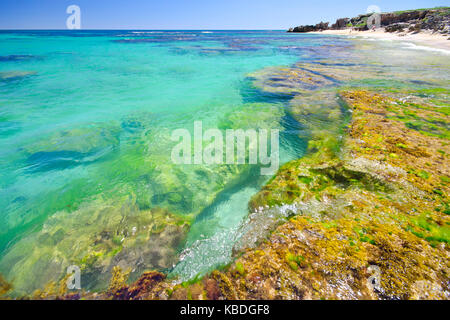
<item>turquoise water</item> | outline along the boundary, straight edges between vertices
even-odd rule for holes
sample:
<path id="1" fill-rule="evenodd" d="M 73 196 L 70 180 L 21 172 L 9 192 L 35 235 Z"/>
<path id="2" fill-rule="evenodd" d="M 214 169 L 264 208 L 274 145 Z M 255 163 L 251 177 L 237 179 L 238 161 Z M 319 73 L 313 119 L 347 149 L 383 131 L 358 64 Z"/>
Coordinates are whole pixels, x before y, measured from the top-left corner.
<path id="1" fill-rule="evenodd" d="M 293 120 L 286 111 L 289 101 L 287 96 L 262 91 L 251 85 L 249 74 L 267 67 L 289 66 L 299 61 L 308 62 L 333 59 L 348 62 L 354 58 L 352 41 L 345 38 L 287 34 L 281 31 L 138 31 L 25 31 L 21 32 L 0 32 L 0 205 L 0 269 L 20 292 L 29 292 L 63 276 L 68 265 L 81 266 L 85 288 L 104 288 L 112 267 L 116 265 L 131 269 L 136 277 L 145 269 L 158 269 L 185 280 L 229 262 L 239 226 L 248 214 L 247 202 L 270 177 L 260 175 L 258 166 L 176 165 L 169 160 L 174 143 L 169 138 L 174 129 L 185 128 L 192 132 L 194 121 L 202 121 L 205 128 L 280 128 L 280 162 L 284 163 L 304 155 L 307 143 L 305 127 Z M 430 66 L 430 78 L 437 78 L 439 64 L 430 64 L 425 55 L 405 48 L 389 66 L 394 72 L 405 71 L 405 79 L 418 70 L 404 66 L 405 53 Z M 370 43 L 365 51 L 375 65 L 382 63 L 374 53 Z M 392 54 L 393 49 L 386 44 L 383 50 Z M 440 62 L 447 57 L 435 53 Z"/>
<path id="2" fill-rule="evenodd" d="M 141 177 L 145 177 L 145 185 L 166 177 L 148 177 L 160 163 L 168 159 L 158 159 L 170 151 L 168 140 L 170 131 L 179 128 L 192 128 L 194 120 L 202 120 L 204 126 L 215 127 L 224 115 L 247 103 L 276 102 L 267 100 L 249 87 L 245 76 L 250 72 L 269 66 L 290 64 L 298 60 L 298 53 L 282 49 L 293 41 L 281 32 L 216 32 L 212 33 L 190 32 L 137 33 L 131 31 L 109 32 L 41 32 L 0 33 L 0 72 L 19 74 L 17 78 L 4 78 L 0 85 L 0 138 L 1 214 L 0 249 L 3 255 L 41 229 L 51 216 L 58 212 L 77 212 L 80 206 L 101 197 L 103 201 L 134 195 L 140 209 L 157 206 L 158 187 L 152 188 L 143 185 Z M 214 217 L 216 223 L 210 233 L 236 226 L 247 213 L 246 202 L 263 182 L 258 174 L 240 177 L 238 172 L 236 178 L 256 182 L 255 186 L 240 193 L 236 200 L 230 200 L 230 205 L 222 204 L 226 213 L 221 217 Z M 210 198 L 200 199 L 192 206 L 168 209 L 178 214 L 192 217 L 194 227 L 188 236 L 188 244 L 204 234 L 202 222 L 196 222 L 195 217 L 202 213 L 203 220 L 212 220 L 210 212 L 216 196 L 231 185 L 231 178 L 205 191 Z M 282 137 L 282 162 L 301 156 L 303 151 L 301 142 L 295 140 L 295 133 Z M 19 260 L 32 256 L 30 247 L 38 240 L 30 240 L 21 257 L 3 260 L 1 272 L 5 272 Z M 204 183 L 201 179 L 188 181 L 175 179 L 174 184 L 187 184 L 178 188 L 194 190 L 187 183 Z M 29 265 L 36 264 L 39 256 L 51 255 L 59 248 L 55 245 L 40 253 L 34 252 L 37 260 Z M 316 40 L 299 40 L 304 45 L 313 47 L 321 44 Z M 71 256 L 61 267 L 77 261 Z M 161 173 L 170 172 L 174 166 L 169 164 Z M 155 155 L 154 159 L 148 159 L 147 154 Z"/>

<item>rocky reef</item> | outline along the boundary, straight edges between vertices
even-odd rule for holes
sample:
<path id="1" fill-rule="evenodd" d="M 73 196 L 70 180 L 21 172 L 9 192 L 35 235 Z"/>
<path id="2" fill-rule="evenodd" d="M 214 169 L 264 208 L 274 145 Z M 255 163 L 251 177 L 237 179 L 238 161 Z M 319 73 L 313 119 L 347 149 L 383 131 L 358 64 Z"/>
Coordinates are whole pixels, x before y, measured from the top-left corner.
<path id="1" fill-rule="evenodd" d="M 84 288 L 98 291 L 105 290 L 112 271 L 116 267 L 129 271 L 129 280 L 136 280 L 145 270 L 168 271 L 179 259 L 179 255 L 192 222 L 199 213 L 213 202 L 219 193 L 240 183 L 250 175 L 250 165 L 237 166 L 225 164 L 177 165 L 171 161 L 171 151 L 177 142 L 171 139 L 171 130 L 154 122 L 154 115 L 145 113 L 126 117 L 120 122 L 86 124 L 48 134 L 44 140 L 39 138 L 19 150 L 28 166 L 29 174 L 37 175 L 44 171 L 78 167 L 99 161 L 109 161 L 110 165 L 104 167 L 106 171 L 94 172 L 102 183 L 97 186 L 85 182 L 81 176 L 76 183 L 53 196 L 62 205 L 51 207 L 54 212 L 47 216 L 36 209 L 26 216 L 7 216 L 4 221 L 6 230 L 14 228 L 24 221 L 43 222 L 18 241 L 10 243 L 0 265 L 6 279 L 14 284 L 13 296 L 17 296 L 50 286 L 64 278 L 67 268 L 72 265 L 79 266 L 83 274 Z M 276 104 L 258 103 L 248 103 L 231 109 L 217 120 L 219 129 L 252 128 L 257 123 L 260 128 L 281 128 L 280 121 L 285 112 Z M 120 144 L 125 140 L 132 140 L 131 152 L 126 157 L 117 157 L 121 153 Z M 125 177 L 117 183 L 104 179 L 112 176 Z M 52 196 L 47 196 L 47 202 L 52 204 Z M 206 147 L 211 142 L 204 139 L 203 143 Z M 192 126 L 191 118 L 184 120 Z M 81 186 L 76 192 L 69 189 Z M 115 175 L 109 174 L 110 169 Z"/>
<path id="2" fill-rule="evenodd" d="M 70 166 L 81 166 L 98 153 L 100 159 L 111 158 L 110 170 L 128 179 L 126 183 L 112 187 L 103 179 L 103 192 L 71 207 L 60 208 L 45 220 L 42 227 L 11 245 L 0 266 L 6 278 L 0 277 L 0 295 L 41 288 L 22 298 L 41 299 L 398 299 L 450 299 L 449 270 L 450 206 L 448 196 L 450 179 L 449 156 L 449 89 L 443 86 L 435 59 L 425 67 L 420 80 L 411 76 L 414 66 L 408 61 L 408 68 L 396 68 L 391 55 L 387 60 L 358 57 L 358 51 L 331 47 L 340 61 L 321 59 L 253 72 L 248 77 L 251 86 L 265 95 L 284 99 L 284 104 L 246 103 L 225 114 L 218 122 L 219 129 L 250 128 L 256 123 L 262 128 L 281 128 L 281 119 L 289 117 L 301 128 L 297 134 L 308 144 L 305 157 L 286 163 L 248 203 L 249 215 L 242 225 L 233 250 L 233 261 L 220 269 L 185 282 L 171 276 L 168 271 L 179 258 L 179 249 L 193 220 L 222 190 L 238 185 L 245 179 L 248 168 L 223 165 L 175 166 L 168 160 L 174 143 L 169 141 L 170 131 L 152 120 L 156 116 L 139 114 L 123 119 L 121 124 L 99 124 L 62 131 L 49 136 L 50 143 L 32 143 L 21 151 L 32 166 L 44 171 L 46 161 L 57 161 L 63 152 L 65 161 L 70 160 Z M 72 264 L 81 266 L 84 280 L 91 284 L 79 291 L 67 290 L 65 268 Z M 136 154 L 145 154 L 145 158 L 115 157 L 124 138 L 133 140 Z M 361 49 L 371 53 L 371 47 L 365 44 Z"/>
<path id="3" fill-rule="evenodd" d="M 4 71 L 0 72 L 0 83 L 3 82 L 7 83 L 8 82 L 19 81 L 27 78 L 32 76 L 36 74 L 36 72 L 30 71 Z"/>
<path id="4" fill-rule="evenodd" d="M 43 288 L 47 283 L 63 278 L 68 267 L 74 264 L 79 266 L 84 275 L 85 288 L 105 289 L 101 285 L 107 281 L 114 266 L 133 269 L 133 274 L 140 274 L 147 268 L 162 270 L 171 266 L 177 259 L 176 249 L 181 243 L 188 229 L 189 221 L 176 216 L 165 210 L 156 208 L 151 210 L 139 210 L 134 199 L 118 199 L 114 202 L 105 202 L 101 199 L 97 199 L 72 212 L 62 211 L 52 216 L 44 225 L 41 231 L 32 234 L 16 244 L 6 255 L 2 262 L 2 266 L 14 265 L 14 268 L 6 275 L 10 278 L 15 278 L 14 285 L 16 292 L 29 292 L 36 288 Z"/>
<path id="5" fill-rule="evenodd" d="M 127 282 L 129 270 L 118 267 L 113 268 L 109 289 L 99 293 L 74 293 L 60 292 L 55 282 L 33 297 L 37 298 L 86 299 L 450 299 L 449 274 L 450 207 L 448 198 L 450 175 L 447 158 L 450 152 L 448 130 L 448 107 L 442 106 L 448 99 L 450 93 L 447 89 L 397 90 L 379 92 L 352 88 L 339 89 L 336 110 L 347 109 L 352 115 L 350 122 L 341 119 L 343 138 L 326 138 L 326 133 L 317 131 L 313 134 L 307 157 L 285 164 L 277 174 L 249 203 L 249 219 L 240 241 L 235 248 L 236 259 L 233 263 L 202 278 L 183 283 L 179 283 L 156 271 L 145 272 L 136 282 Z M 292 101 L 291 111 L 294 115 L 308 112 L 306 100 Z M 328 121 L 319 110 L 317 117 L 323 121 Z M 254 233 L 257 228 L 266 232 Z M 316 141 L 322 141 L 319 149 Z"/>
<path id="6" fill-rule="evenodd" d="M 429 31 L 438 33 L 448 35 L 450 31 L 450 8 L 446 7 L 441 8 L 423 9 L 386 13 L 381 13 L 380 16 L 381 27 L 385 28 L 385 32 L 402 32 L 404 31 L 416 33 L 423 31 Z M 339 30 L 348 28 L 352 28 L 356 30 L 363 31 L 368 30 L 367 21 L 372 14 L 364 14 L 353 18 L 340 18 L 333 24 L 326 22 L 322 22 L 318 24 L 301 26 L 289 29 L 288 32 L 296 32 L 300 33 L 316 31 L 331 30 Z"/>
<path id="7" fill-rule="evenodd" d="M 177 292 L 198 292 L 195 286 L 204 288 L 204 298 L 212 297 L 230 299 L 449 299 L 449 212 L 448 193 L 449 189 L 448 140 L 444 123 L 448 123 L 448 111 L 429 101 L 418 105 L 413 102 L 403 102 L 395 96 L 362 90 L 342 90 L 339 95 L 353 113 L 346 135 L 336 153 L 333 142 L 327 152 L 315 152 L 312 146 L 310 155 L 282 167 L 276 177 L 254 196 L 249 205 L 252 212 L 258 213 L 249 222 L 258 221 L 257 215 L 267 216 L 268 208 L 279 208 L 286 217 L 275 230 L 258 241 L 252 238 L 246 243 L 248 247 L 231 266 L 222 271 L 216 271 L 197 284 L 173 289 L 171 297 Z M 415 115 L 422 112 L 422 119 L 434 119 L 440 126 L 425 129 L 427 120 L 420 127 L 408 125 L 409 121 L 418 121 Z"/>

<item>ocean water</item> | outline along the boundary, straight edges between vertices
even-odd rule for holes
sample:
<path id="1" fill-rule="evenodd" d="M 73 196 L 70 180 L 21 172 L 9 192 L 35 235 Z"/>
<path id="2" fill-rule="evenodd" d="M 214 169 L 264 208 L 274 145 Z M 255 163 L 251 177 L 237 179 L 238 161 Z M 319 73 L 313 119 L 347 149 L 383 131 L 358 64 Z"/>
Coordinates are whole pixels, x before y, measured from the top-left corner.
<path id="1" fill-rule="evenodd" d="M 280 164 L 304 156 L 307 147 L 309 127 L 292 118 L 289 112 L 289 102 L 293 95 L 285 91 L 273 92 L 254 85 L 251 74 L 270 68 L 283 68 L 298 63 L 371 66 L 369 76 L 348 77 L 348 85 L 359 85 L 411 87 L 449 86 L 448 69 L 448 52 L 431 52 L 409 44 L 399 45 L 387 42 L 358 41 L 341 37 L 287 34 L 282 31 L 129 31 L 1 31 L 0 37 L 0 269 L 19 291 L 27 293 L 63 276 L 68 265 L 78 265 L 86 275 L 82 280 L 86 288 L 104 288 L 113 265 L 131 268 L 135 276 L 147 269 L 159 269 L 180 280 L 187 280 L 230 262 L 238 231 L 248 214 L 248 201 L 271 177 L 261 176 L 258 165 L 207 166 L 203 165 L 177 165 L 170 162 L 170 153 L 174 145 L 170 138 L 174 129 L 184 128 L 193 131 L 194 121 L 202 121 L 204 128 L 234 129 L 263 128 L 280 129 Z M 352 75 L 366 72 L 355 67 Z"/>

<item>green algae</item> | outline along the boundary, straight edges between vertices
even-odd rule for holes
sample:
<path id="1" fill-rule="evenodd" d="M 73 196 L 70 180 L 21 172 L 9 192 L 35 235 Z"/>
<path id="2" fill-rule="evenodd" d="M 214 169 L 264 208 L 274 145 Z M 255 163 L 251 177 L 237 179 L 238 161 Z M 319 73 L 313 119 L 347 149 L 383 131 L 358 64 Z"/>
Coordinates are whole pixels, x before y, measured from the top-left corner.
<path id="1" fill-rule="evenodd" d="M 308 138 L 310 142 L 307 157 L 285 164 L 249 203 L 249 210 L 269 214 L 290 204 L 294 213 L 268 228 L 276 229 L 251 249 L 240 246 L 235 264 L 212 273 L 196 284 L 207 297 L 234 299 L 418 299 L 425 297 L 439 299 L 446 298 L 446 282 L 448 275 L 447 255 L 449 230 L 447 193 L 449 174 L 442 162 L 449 152 L 444 134 L 427 134 L 433 130 L 444 130 L 448 122 L 446 115 L 428 94 L 447 93 L 443 90 L 405 92 L 404 88 L 391 90 L 386 97 L 362 90 L 351 90 L 341 88 L 338 96 L 331 91 L 315 92 L 322 97 L 316 101 L 313 94 L 296 95 L 290 102 L 287 110 L 295 119 L 309 127 Z M 191 287 L 181 288 L 164 283 L 160 286 L 171 293 L 170 298 L 193 298 Z M 381 271 L 380 287 L 376 290 L 367 283 L 370 265 L 377 265 Z M 409 103 L 398 97 L 406 94 L 427 100 Z M 406 121 L 426 122 L 426 128 L 419 131 Z M 352 110 L 352 119 L 348 126 L 346 108 Z M 322 131 L 331 123 L 336 123 L 335 129 Z M 156 297 L 161 288 L 146 297 Z M 224 127 L 230 127 L 230 122 L 224 122 Z M 295 95 L 300 92 L 284 91 Z M 429 207 L 437 209 L 430 213 Z"/>
<path id="2" fill-rule="evenodd" d="M 258 103 L 247 103 L 224 114 L 219 121 L 218 128 L 223 130 L 230 129 L 282 129 L 280 122 L 280 120 L 284 115 L 283 109 L 280 104 Z"/>
<path id="3" fill-rule="evenodd" d="M 175 263 L 191 222 L 203 209 L 212 203 L 219 193 L 242 181 L 250 171 L 248 165 L 239 166 L 229 165 L 174 165 L 170 158 L 170 151 L 175 143 L 170 140 L 170 130 L 158 126 L 152 121 L 153 115 L 125 118 L 120 127 L 114 126 L 109 131 L 100 125 L 90 130 L 78 129 L 54 134 L 47 144 L 43 142 L 32 145 L 25 151 L 30 154 L 41 152 L 57 152 L 72 147 L 72 151 L 88 154 L 125 138 L 134 142 L 126 151 L 127 155 L 123 157 L 124 149 L 98 172 L 99 182 L 110 176 L 127 177 L 118 185 L 105 180 L 98 189 L 81 178 L 78 185 L 72 185 L 58 200 L 60 205 L 62 199 L 70 205 L 61 205 L 55 208 L 56 213 L 42 219 L 42 230 L 36 231 L 10 247 L 2 260 L 0 267 L 9 279 L 15 279 L 15 293 L 29 292 L 48 283 L 57 281 L 62 277 L 67 266 L 74 264 L 81 268 L 90 289 L 105 289 L 103 285 L 113 267 L 133 268 L 130 279 L 134 279 L 146 269 L 166 270 Z M 279 105 L 263 104 L 247 104 L 224 115 L 219 123 L 223 125 L 222 129 L 235 128 L 281 128 L 280 121 L 283 113 Z M 114 194 L 114 199 L 110 199 L 109 194 Z M 90 195 L 89 199 L 82 195 Z"/>
<path id="4" fill-rule="evenodd" d="M 304 68 L 293 66 L 295 67 L 289 67 L 267 68 L 248 75 L 248 76 L 252 81 L 252 85 L 256 88 L 260 90 L 271 94 L 292 96 L 293 95 L 297 95 L 313 89 L 317 89 L 324 86 L 331 86 L 335 84 L 335 80 L 333 78 L 321 75 Z"/>
<path id="5" fill-rule="evenodd" d="M 419 142 L 429 142 L 428 138 L 447 139 L 446 132 L 448 110 L 441 107 L 447 99 L 445 90 L 423 89 L 431 91 L 404 91 L 411 86 L 403 74 L 404 80 L 385 79 L 389 74 L 375 74 L 380 67 L 375 66 L 358 73 L 355 68 L 335 68 L 319 75 L 312 73 L 326 68 L 311 66 L 305 71 L 298 67 L 270 70 L 251 75 L 255 87 L 268 93 L 292 96 L 287 112 L 308 128 L 305 138 L 309 140 L 307 158 L 286 164 L 248 204 L 251 210 L 267 206 L 274 208 L 287 204 L 304 203 L 309 205 L 300 212 L 312 217 L 293 216 L 255 250 L 242 255 L 235 264 L 204 278 L 218 284 L 221 298 L 394 298 L 415 298 L 414 290 L 419 279 L 439 284 L 436 296 L 442 298 L 447 271 L 429 266 L 435 264 L 445 264 L 443 258 L 448 247 L 448 221 L 440 218 L 440 213 L 445 214 L 447 190 L 446 172 L 436 171 L 436 156 L 432 154 L 431 168 L 424 170 L 424 162 L 413 165 L 413 157 L 426 158 L 436 146 L 434 139 L 430 149 L 419 147 L 408 140 L 396 139 L 382 131 L 390 129 L 389 125 L 371 128 L 371 122 L 378 124 L 380 120 L 366 117 L 382 110 L 383 119 L 393 120 L 396 128 L 402 123 L 425 138 Z M 143 178 L 141 197 L 137 196 L 140 209 L 150 208 L 156 204 L 167 207 L 181 215 L 188 213 L 191 205 L 182 204 L 185 190 L 177 189 L 180 180 L 191 174 L 184 171 L 168 176 L 160 173 L 172 170 L 170 166 L 159 168 L 151 165 L 151 178 Z M 390 96 L 412 94 L 425 99 L 431 105 L 405 102 L 395 97 L 393 106 L 390 99 L 380 107 L 378 99 L 367 92 L 350 92 L 344 88 L 337 96 L 334 90 L 318 90 L 319 86 L 336 86 L 341 79 L 354 79 Z M 382 291 L 376 293 L 364 284 L 368 276 L 366 270 L 369 263 L 381 266 L 386 277 L 382 281 Z M 222 122 L 222 129 L 232 128 L 238 123 L 251 128 L 252 118 L 241 112 L 227 114 Z M 164 288 L 174 297 L 194 298 L 189 284 L 182 284 L 184 291 L 169 286 Z M 301 239 L 301 235 L 315 241 L 312 249 L 298 247 L 298 243 L 290 239 Z M 428 205 L 440 206 L 435 217 L 421 216 Z M 149 146 L 149 163 L 157 163 L 158 151 Z M 144 186 L 155 179 L 163 183 L 150 191 Z M 353 111 L 353 119 L 347 130 L 347 106 Z M 342 281 L 347 285 L 334 290 L 329 287 Z M 153 145 L 162 137 L 167 137 L 166 133 L 149 141 Z M 256 112 L 265 106 L 252 105 L 252 112 Z M 354 95 L 361 104 L 356 106 L 349 94 Z M 304 267 L 310 268 L 300 277 L 296 276 Z M 209 177 L 203 167 L 198 176 Z M 441 114 L 427 114 L 423 118 L 422 110 Z M 446 148 L 439 153 L 441 157 L 449 153 Z M 398 88 L 387 89 L 382 87 L 393 84 Z M 266 113 L 262 117 L 263 121 L 272 118 Z M 322 267 L 314 269 L 310 266 L 313 262 Z M 97 258 L 99 252 L 93 251 L 92 256 Z M 347 296 L 338 290 L 348 290 Z M 207 193 L 203 190 L 197 194 L 202 196 Z M 286 253 L 286 247 L 295 249 Z M 412 166 L 406 168 L 401 161 Z M 436 180 L 443 186 L 436 187 Z M 346 283 L 345 276 L 352 280 Z M 425 257 L 419 255 L 422 249 Z"/>
<path id="6" fill-rule="evenodd" d="M 5 280 L 4 278 L 0 273 L 0 297 L 4 296 L 6 294 L 12 289 L 12 285 Z"/>
<path id="7" fill-rule="evenodd" d="M 135 274 L 139 274 L 139 265 L 136 260 L 142 259 L 140 268 L 164 269 L 170 267 L 176 260 L 177 254 L 176 250 L 177 244 L 181 244 L 187 231 L 188 222 L 181 223 L 182 219 L 160 209 L 144 211 L 139 210 L 133 200 L 117 201 L 113 204 L 97 200 L 73 212 L 60 212 L 51 217 L 43 226 L 42 231 L 33 234 L 20 241 L 9 250 L 2 262 L 2 269 L 8 270 L 8 266 L 16 266 L 8 272 L 7 277 L 21 279 L 15 281 L 15 291 L 20 292 L 29 292 L 36 288 L 42 288 L 46 283 L 59 280 L 64 274 L 64 270 L 71 264 L 79 265 L 84 275 L 92 277 L 90 284 L 93 288 L 102 288 L 103 279 L 108 276 L 110 270 L 117 265 L 128 268 L 133 268 Z"/>
<path id="8" fill-rule="evenodd" d="M 241 276 L 245 275 L 245 270 L 242 264 L 243 263 L 238 263 L 240 262 L 236 263 L 235 267 L 237 271 Z"/>
<path id="9" fill-rule="evenodd" d="M 177 214 L 189 215 L 195 217 L 204 208 L 212 203 L 219 193 L 233 187 L 250 173 L 250 168 L 248 164 L 248 159 L 251 149 L 258 146 L 246 144 L 246 164 L 236 166 L 231 164 L 205 165 L 181 165 L 172 163 L 170 156 L 170 151 L 177 144 L 170 139 L 170 131 L 163 129 L 149 139 L 146 145 L 146 152 L 145 162 L 154 165 L 154 169 L 149 176 L 147 186 L 151 186 L 146 194 L 150 194 L 150 202 L 158 206 L 167 208 Z M 227 129 L 282 129 L 280 123 L 283 112 L 278 105 L 253 103 L 255 104 L 246 104 L 225 114 L 219 120 L 219 127 L 224 136 Z M 207 147 L 208 141 L 202 141 L 203 146 Z"/>
<path id="10" fill-rule="evenodd" d="M 373 292 L 362 282 L 345 287 L 347 299 L 363 295 L 368 298 L 415 299 L 426 296 L 441 299 L 445 297 L 445 282 L 448 272 L 446 264 L 442 264 L 448 249 L 448 219 L 441 209 L 432 213 L 428 212 L 430 200 L 437 204 L 441 200 L 428 196 L 433 193 L 436 182 L 436 170 L 446 169 L 438 166 L 442 153 L 437 152 L 430 158 L 430 150 L 418 150 L 412 147 L 413 141 L 419 144 L 434 138 L 424 135 L 419 139 L 399 142 L 389 136 L 373 136 L 372 126 L 364 125 L 370 122 L 378 130 L 376 119 L 383 119 L 379 105 L 380 99 L 367 93 L 343 92 L 343 96 L 354 110 L 352 129 L 344 144 L 344 152 L 340 154 L 341 160 L 306 158 L 289 163 L 282 167 L 276 176 L 250 201 L 250 208 L 273 207 L 297 203 L 308 207 L 301 212 L 313 218 L 295 216 L 272 233 L 271 240 L 262 242 L 254 251 L 250 250 L 237 260 L 253 275 L 229 285 L 238 290 L 245 297 L 285 298 L 290 297 L 335 298 L 339 291 L 327 291 L 327 282 L 337 276 L 336 271 L 345 273 L 350 264 L 354 271 L 356 265 L 361 267 L 360 279 L 367 279 L 363 266 L 367 266 L 367 261 L 380 267 L 382 274 L 380 291 Z M 276 281 L 290 283 L 288 287 L 279 287 L 271 292 L 254 291 L 253 279 L 263 279 L 282 267 L 285 274 L 276 274 Z M 405 158 L 405 151 L 399 152 L 396 158 L 383 158 L 386 164 L 382 165 L 357 157 L 366 156 L 372 157 L 381 152 L 387 146 L 410 152 Z M 338 269 L 327 269 L 327 277 L 317 275 L 316 271 L 309 273 L 301 272 L 301 281 L 297 275 L 301 270 L 299 263 L 316 261 L 317 257 L 323 259 L 319 264 L 322 273 L 330 264 Z M 312 227 L 315 231 L 308 233 L 320 241 L 313 248 L 323 253 L 306 254 L 312 247 L 310 238 L 301 251 L 292 252 L 292 248 L 299 245 L 299 232 L 305 236 Z M 386 146 L 381 148 L 355 149 L 357 138 L 376 143 L 384 142 Z M 415 137 L 414 132 L 398 123 L 385 123 L 396 135 L 396 128 Z M 273 265 L 261 260 L 256 252 L 264 252 L 277 261 Z M 292 284 L 300 281 L 309 285 L 293 289 Z M 427 170 L 420 169 L 422 158 L 427 159 Z M 328 202 L 328 206 L 314 202 L 325 198 Z M 394 166 L 410 167 L 408 173 Z M 370 120 L 365 118 L 366 112 L 374 115 Z M 339 206 L 342 200 L 353 205 Z M 336 256 L 349 262 L 336 262 Z M 228 287 L 224 292 L 225 296 L 231 297 L 226 294 L 232 290 Z M 439 196 L 445 199 L 447 194 L 442 191 Z M 341 241 L 334 243 L 332 234 Z M 306 259 L 296 260 L 299 254 Z M 356 99 L 360 93 L 362 104 Z M 301 226 L 292 226 L 302 220 Z M 313 284 L 319 278 L 320 284 Z M 284 263 L 279 259 L 282 255 Z M 434 140 L 432 144 L 440 143 Z M 399 238 L 402 244 L 397 244 Z"/>

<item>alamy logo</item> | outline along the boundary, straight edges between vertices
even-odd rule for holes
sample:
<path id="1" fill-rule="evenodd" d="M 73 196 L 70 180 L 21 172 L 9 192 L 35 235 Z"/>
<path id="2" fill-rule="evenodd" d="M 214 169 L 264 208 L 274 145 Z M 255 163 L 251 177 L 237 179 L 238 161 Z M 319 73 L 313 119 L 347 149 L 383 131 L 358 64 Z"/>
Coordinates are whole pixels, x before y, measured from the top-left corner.
<path id="1" fill-rule="evenodd" d="M 171 156 L 172 162 L 176 164 L 204 164 L 208 165 L 219 164 L 250 164 L 254 165 L 259 164 L 266 167 L 261 167 L 261 175 L 271 175 L 275 174 L 279 167 L 279 129 L 270 130 L 270 140 L 268 129 L 249 129 L 245 130 L 241 129 L 229 129 L 224 132 L 218 129 L 208 129 L 203 133 L 202 121 L 194 121 L 194 133 L 193 146 L 191 134 L 188 129 L 178 129 L 173 131 L 171 137 L 172 141 L 180 142 L 172 149 Z M 209 143 L 204 147 L 204 142 Z"/>
<path id="2" fill-rule="evenodd" d="M 67 274 L 70 275 L 67 279 L 66 282 L 67 287 L 70 291 L 75 289 L 80 290 L 81 288 L 81 271 L 79 267 L 75 265 L 74 265 L 67 267 Z"/>
<path id="3" fill-rule="evenodd" d="M 381 270 L 378 266 L 374 265 L 370 265 L 367 270 L 371 275 L 368 279 L 367 282 L 370 288 L 371 287 L 373 291 L 374 290 L 381 291 Z"/>
<path id="4" fill-rule="evenodd" d="M 71 5 L 67 7 L 66 12 L 68 14 L 72 14 L 67 18 L 66 23 L 67 28 L 71 30 L 74 29 L 81 29 L 81 11 L 79 6 L 75 5 Z"/>
<path id="5" fill-rule="evenodd" d="M 367 18 L 367 26 L 369 30 L 371 29 L 373 30 L 381 27 L 381 10 L 378 6 L 374 5 L 372 5 L 368 7 L 366 11 L 369 14 L 373 14 Z"/>

